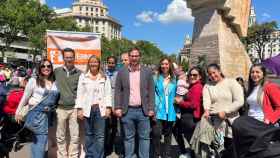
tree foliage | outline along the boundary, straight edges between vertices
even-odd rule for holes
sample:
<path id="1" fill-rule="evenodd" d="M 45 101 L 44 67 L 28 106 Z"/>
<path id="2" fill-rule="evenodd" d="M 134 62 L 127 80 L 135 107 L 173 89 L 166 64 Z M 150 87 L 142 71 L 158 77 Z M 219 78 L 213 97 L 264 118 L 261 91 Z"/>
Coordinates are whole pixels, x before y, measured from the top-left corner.
<path id="1" fill-rule="evenodd" d="M 42 52 L 46 49 L 46 42 L 45 40 L 46 30 L 52 30 L 75 31 L 89 32 L 93 29 L 89 26 L 83 28 L 79 28 L 76 23 L 73 17 L 60 18 L 56 18 L 55 12 L 46 5 L 41 5 L 38 0 L 0 0 L 0 35 L 1 40 L 5 43 L 5 47 L 1 47 L 2 56 L 4 56 L 4 52 L 10 49 L 11 44 L 19 39 L 19 37 L 21 41 L 23 37 L 25 39 L 29 42 L 31 48 L 33 48 L 31 52 L 35 55 Z M 135 47 L 139 48 L 142 54 L 142 62 L 146 64 L 153 64 L 158 63 L 161 57 L 165 56 L 161 50 L 154 44 L 148 41 L 141 40 L 136 42 L 134 42 L 125 38 L 119 39 L 121 40 L 115 39 L 109 40 L 102 36 L 101 49 L 102 47 L 102 60 L 106 59 L 109 55 L 113 55 L 119 57 L 123 53 L 128 51 L 132 48 Z"/>
<path id="2" fill-rule="evenodd" d="M 45 35 L 47 29 L 56 30 L 75 31 L 79 31 L 79 30 L 74 19 L 70 17 L 66 18 L 55 18 L 55 13 L 53 10 L 49 9 L 47 5 L 41 5 L 38 0 L 0 0 L 0 34 L 1 39 L 5 45 L 4 47 L 1 47 L 2 56 L 5 56 L 4 52 L 10 49 L 10 45 L 14 42 L 20 38 L 20 39 L 24 38 L 28 39 L 31 48 L 33 48 L 32 53 L 36 54 L 40 52 L 46 48 Z"/>
<path id="3" fill-rule="evenodd" d="M 119 39 L 114 39 L 110 41 L 107 38 L 103 37 L 102 38 L 102 47 L 101 45 L 102 51 L 102 60 L 105 60 L 108 56 L 113 55 L 119 58 L 122 53 L 127 52 L 132 48 L 138 48 L 140 51 L 142 55 L 141 60 L 142 58 L 142 63 L 147 64 L 158 64 L 160 59 L 164 56 L 166 56 L 156 45 L 148 41 L 141 40 L 141 41 L 134 42 L 125 38 L 118 40 Z"/>
<path id="4" fill-rule="evenodd" d="M 253 26 L 249 28 L 247 37 L 241 40 L 244 42 L 247 49 L 247 51 L 251 49 L 255 50 L 257 52 L 258 58 L 259 61 L 263 61 L 265 58 L 265 46 L 271 42 L 273 37 L 272 38 L 271 33 L 275 31 L 277 28 L 277 22 L 275 21 L 271 21 L 273 22 L 267 22 L 260 24 L 253 25 Z"/>

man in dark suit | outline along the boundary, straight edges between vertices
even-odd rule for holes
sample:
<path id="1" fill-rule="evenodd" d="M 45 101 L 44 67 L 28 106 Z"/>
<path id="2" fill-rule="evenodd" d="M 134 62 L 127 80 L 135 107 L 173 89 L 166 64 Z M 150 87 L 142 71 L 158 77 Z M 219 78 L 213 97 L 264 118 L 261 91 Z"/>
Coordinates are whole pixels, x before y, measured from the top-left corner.
<path id="1" fill-rule="evenodd" d="M 137 48 L 133 48 L 129 53 L 129 63 L 128 67 L 124 67 L 119 71 L 116 79 L 115 92 L 115 115 L 121 118 L 121 122 L 123 126 L 124 130 L 125 141 L 125 158 L 132 158 L 134 153 L 135 141 L 135 134 L 137 130 L 139 141 L 139 158 L 149 158 L 150 132 L 150 124 L 149 117 L 154 117 L 154 84 L 152 75 L 152 71 L 148 68 L 144 66 L 140 65 L 140 60 L 141 56 L 140 52 Z"/>

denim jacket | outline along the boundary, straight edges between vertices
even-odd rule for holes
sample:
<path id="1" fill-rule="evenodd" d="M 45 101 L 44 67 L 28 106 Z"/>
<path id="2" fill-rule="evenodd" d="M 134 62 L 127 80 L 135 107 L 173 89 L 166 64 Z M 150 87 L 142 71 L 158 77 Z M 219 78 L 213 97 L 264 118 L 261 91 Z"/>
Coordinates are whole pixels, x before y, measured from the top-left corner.
<path id="1" fill-rule="evenodd" d="M 164 79 L 162 75 L 159 75 L 154 77 L 155 87 L 155 108 L 156 118 L 162 120 L 172 121 L 176 121 L 176 112 L 174 104 L 174 100 L 176 95 L 176 81 L 175 79 L 171 80 L 168 84 L 168 111 L 166 111 L 166 98 L 164 91 L 164 87 L 163 82 L 164 84 Z"/>
<path id="2" fill-rule="evenodd" d="M 33 131 L 36 134 L 48 134 L 48 116 L 51 111 L 54 110 L 56 104 L 58 100 L 59 94 L 60 93 L 56 90 L 45 90 L 43 100 L 37 105 L 32 109 L 29 111 L 26 117 L 25 124 L 24 126 L 29 129 Z"/>

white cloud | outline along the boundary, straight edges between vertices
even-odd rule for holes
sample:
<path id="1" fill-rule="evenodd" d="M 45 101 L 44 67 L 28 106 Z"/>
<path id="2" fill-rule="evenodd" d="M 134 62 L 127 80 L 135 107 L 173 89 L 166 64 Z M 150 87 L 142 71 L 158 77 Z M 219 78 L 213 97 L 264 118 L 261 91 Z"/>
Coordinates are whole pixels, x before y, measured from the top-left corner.
<path id="1" fill-rule="evenodd" d="M 263 13 L 262 16 L 264 18 L 271 18 L 271 15 L 267 13 Z"/>
<path id="2" fill-rule="evenodd" d="M 144 11 L 142 12 L 136 16 L 136 18 L 139 22 L 146 23 L 150 23 L 155 22 L 153 21 L 157 18 L 158 14 L 158 13 L 151 11 Z"/>
<path id="3" fill-rule="evenodd" d="M 158 19 L 161 23 L 165 23 L 165 24 L 169 23 L 178 22 L 182 22 L 193 21 L 194 18 L 193 18 L 191 14 L 191 11 L 188 7 L 187 9 L 186 1 L 182 0 L 174 0 L 167 6 L 167 10 L 163 13 L 159 15 L 158 14 Z"/>

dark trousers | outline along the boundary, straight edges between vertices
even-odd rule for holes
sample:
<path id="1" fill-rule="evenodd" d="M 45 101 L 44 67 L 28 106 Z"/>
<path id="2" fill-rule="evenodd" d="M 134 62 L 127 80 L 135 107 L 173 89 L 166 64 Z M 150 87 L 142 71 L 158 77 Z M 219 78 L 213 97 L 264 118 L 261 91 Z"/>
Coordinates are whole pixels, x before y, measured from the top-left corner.
<path id="1" fill-rule="evenodd" d="M 123 133 L 123 129 L 121 125 L 120 121 L 116 116 L 112 116 L 112 117 L 106 119 L 106 123 L 105 138 L 105 157 L 111 155 L 114 150 L 117 155 L 124 155 L 124 150 Z"/>
<path id="2" fill-rule="evenodd" d="M 252 152 L 255 151 L 265 151 L 267 148 L 269 143 L 277 133 L 274 132 L 270 133 L 268 132 L 272 131 L 277 128 L 272 125 L 268 125 L 251 117 L 247 116 L 241 116 L 235 120 L 232 126 L 233 132 L 233 144 L 235 156 L 237 158 L 246 158 L 252 156 L 252 157 L 256 156 L 257 152 Z M 256 140 L 261 140 L 261 143 L 256 143 L 255 144 Z M 265 135 L 262 139 L 261 135 Z"/>
<path id="3" fill-rule="evenodd" d="M 184 142 L 183 131 L 181 125 L 181 119 L 179 118 L 177 118 L 174 126 L 172 131 L 178 145 L 180 150 L 180 154 L 182 154 L 186 153 L 186 151 Z"/>
<path id="4" fill-rule="evenodd" d="M 189 143 L 190 141 L 192 136 L 195 128 L 198 121 L 198 120 L 194 118 L 192 111 L 189 112 L 187 111 L 182 110 L 181 117 L 181 125 L 182 131 L 184 135 L 184 136 Z"/>
<path id="5" fill-rule="evenodd" d="M 152 155 L 155 157 L 159 157 L 162 150 L 163 156 L 163 157 L 170 156 L 171 143 L 172 135 L 172 129 L 175 122 L 171 121 L 159 120 L 155 120 L 157 121 L 152 121 L 152 134 L 151 132 L 152 140 L 152 152 L 154 152 Z M 160 142 L 163 134 L 164 138 L 164 144 L 161 146 Z"/>

